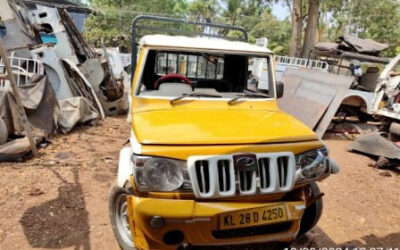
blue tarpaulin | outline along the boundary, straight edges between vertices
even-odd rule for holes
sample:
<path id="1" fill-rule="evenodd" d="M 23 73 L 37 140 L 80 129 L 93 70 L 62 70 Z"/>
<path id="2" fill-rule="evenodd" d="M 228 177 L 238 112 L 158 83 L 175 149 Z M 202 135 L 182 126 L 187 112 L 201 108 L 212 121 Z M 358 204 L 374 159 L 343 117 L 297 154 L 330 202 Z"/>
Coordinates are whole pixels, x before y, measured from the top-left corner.
<path id="1" fill-rule="evenodd" d="M 0 36 L 1 38 L 5 37 L 6 33 L 6 28 L 4 26 L 0 26 Z"/>
<path id="2" fill-rule="evenodd" d="M 41 36 L 42 43 L 47 44 L 45 43 L 50 43 L 57 44 L 57 39 L 55 35 L 53 34 L 40 33 L 40 38 Z"/>

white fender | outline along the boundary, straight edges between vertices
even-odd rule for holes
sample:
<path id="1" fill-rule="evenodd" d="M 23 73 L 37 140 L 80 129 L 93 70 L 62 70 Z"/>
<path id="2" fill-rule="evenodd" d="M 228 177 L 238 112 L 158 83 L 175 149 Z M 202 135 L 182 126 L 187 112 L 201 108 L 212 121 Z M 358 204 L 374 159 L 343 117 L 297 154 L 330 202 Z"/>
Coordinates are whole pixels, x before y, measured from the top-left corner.
<path id="1" fill-rule="evenodd" d="M 365 111 L 369 114 L 372 114 L 374 93 L 357 90 L 350 89 L 350 91 L 349 89 L 343 98 L 342 97 L 342 102 L 346 99 L 348 98 L 355 97 L 359 98 L 365 103 L 366 107 L 367 110 Z"/>
<path id="2" fill-rule="evenodd" d="M 126 147 L 120 150 L 119 161 L 118 172 L 117 181 L 117 185 L 122 188 L 123 188 L 125 184 L 129 179 L 130 175 L 132 175 L 133 171 L 133 166 L 131 158 L 133 152 L 131 147 Z"/>

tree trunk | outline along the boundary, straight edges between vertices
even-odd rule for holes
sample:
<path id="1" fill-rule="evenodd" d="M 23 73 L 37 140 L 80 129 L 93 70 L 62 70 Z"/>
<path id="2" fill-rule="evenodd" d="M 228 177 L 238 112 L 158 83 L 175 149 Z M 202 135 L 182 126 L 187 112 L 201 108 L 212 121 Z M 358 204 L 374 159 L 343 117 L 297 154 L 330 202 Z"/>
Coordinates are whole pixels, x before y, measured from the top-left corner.
<path id="1" fill-rule="evenodd" d="M 293 5 L 291 13 L 292 27 L 291 39 L 290 44 L 290 56 L 295 57 L 299 57 L 301 53 L 300 54 L 301 44 L 301 35 L 303 18 L 302 15 L 302 0 L 293 0 Z"/>
<path id="2" fill-rule="evenodd" d="M 319 12 L 319 7 L 320 1 L 318 0 L 309 0 L 309 5 L 307 23 L 306 29 L 304 37 L 302 55 L 303 58 L 307 58 L 309 55 L 314 46 L 317 28 Z"/>

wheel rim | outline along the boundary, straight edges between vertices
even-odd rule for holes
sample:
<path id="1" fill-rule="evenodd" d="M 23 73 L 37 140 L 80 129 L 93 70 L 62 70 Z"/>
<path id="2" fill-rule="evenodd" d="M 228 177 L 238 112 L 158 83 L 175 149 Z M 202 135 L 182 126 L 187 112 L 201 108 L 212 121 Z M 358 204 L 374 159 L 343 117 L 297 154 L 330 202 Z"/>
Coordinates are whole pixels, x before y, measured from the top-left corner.
<path id="1" fill-rule="evenodd" d="M 133 243 L 131 234 L 130 227 L 127 210 L 127 206 L 126 195 L 124 194 L 120 194 L 116 199 L 116 205 L 114 211 L 115 220 L 116 224 L 117 230 L 123 241 L 129 246 L 133 248 L 134 247 L 134 243 Z"/>

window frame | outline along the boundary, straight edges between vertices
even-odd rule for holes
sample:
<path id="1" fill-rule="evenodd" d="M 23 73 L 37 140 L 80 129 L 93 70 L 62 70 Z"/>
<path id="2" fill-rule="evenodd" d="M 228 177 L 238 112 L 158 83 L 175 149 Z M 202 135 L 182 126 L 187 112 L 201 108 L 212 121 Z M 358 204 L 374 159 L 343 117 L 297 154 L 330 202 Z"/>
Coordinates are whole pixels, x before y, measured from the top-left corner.
<path id="1" fill-rule="evenodd" d="M 181 54 L 186 54 L 201 53 L 212 54 L 217 56 L 234 55 L 238 55 L 242 56 L 251 57 L 266 58 L 270 66 L 269 74 L 269 87 L 272 87 L 272 92 L 270 96 L 265 98 L 243 98 L 243 100 L 260 101 L 277 100 L 276 89 L 276 82 L 275 61 L 273 53 L 254 53 L 243 51 L 218 51 L 206 50 L 201 52 L 197 52 L 189 49 L 185 50 L 169 49 L 153 47 L 155 48 L 142 47 L 143 57 L 143 61 L 141 62 L 139 70 L 136 70 L 135 74 L 133 79 L 132 86 L 135 86 L 133 90 L 133 97 L 137 98 L 148 99 L 163 99 L 170 100 L 176 97 L 170 96 L 152 96 L 141 95 L 140 90 L 143 84 L 142 82 L 144 69 L 147 62 L 149 53 L 150 51 L 161 52 L 171 52 Z M 208 99 L 223 101 L 229 100 L 231 98 L 205 98 L 191 97 L 187 99 L 197 99 L 210 100 Z"/>
<path id="2" fill-rule="evenodd" d="M 207 52 L 201 53 L 202 52 L 176 51 L 156 51 L 155 60 L 156 60 L 155 64 L 154 73 L 158 76 L 163 76 L 172 73 L 177 73 L 189 78 L 207 80 L 219 80 L 223 79 L 224 75 L 224 70 L 223 66 L 225 62 L 224 56 Z M 209 77 L 209 73 L 208 69 L 212 63 L 207 60 L 203 55 L 209 55 L 215 57 L 216 62 L 213 77 Z M 169 72 L 169 58 L 171 54 L 176 55 L 175 63 L 175 72 Z M 186 58 L 186 67 L 185 74 L 180 73 L 180 58 L 183 54 Z M 161 73 L 163 71 L 158 68 L 161 63 L 159 63 L 160 54 L 166 54 L 165 59 L 160 59 L 165 61 L 165 72 Z M 190 57 L 196 57 L 195 64 L 194 68 L 196 68 L 195 75 L 191 75 L 190 65 L 189 64 L 194 62 L 189 60 Z M 200 65 L 201 58 L 203 58 L 204 65 Z M 199 74 L 200 69 L 204 70 L 200 76 Z M 220 61 L 222 59 L 222 66 L 220 67 Z M 223 74 L 217 74 L 221 72 Z"/>

